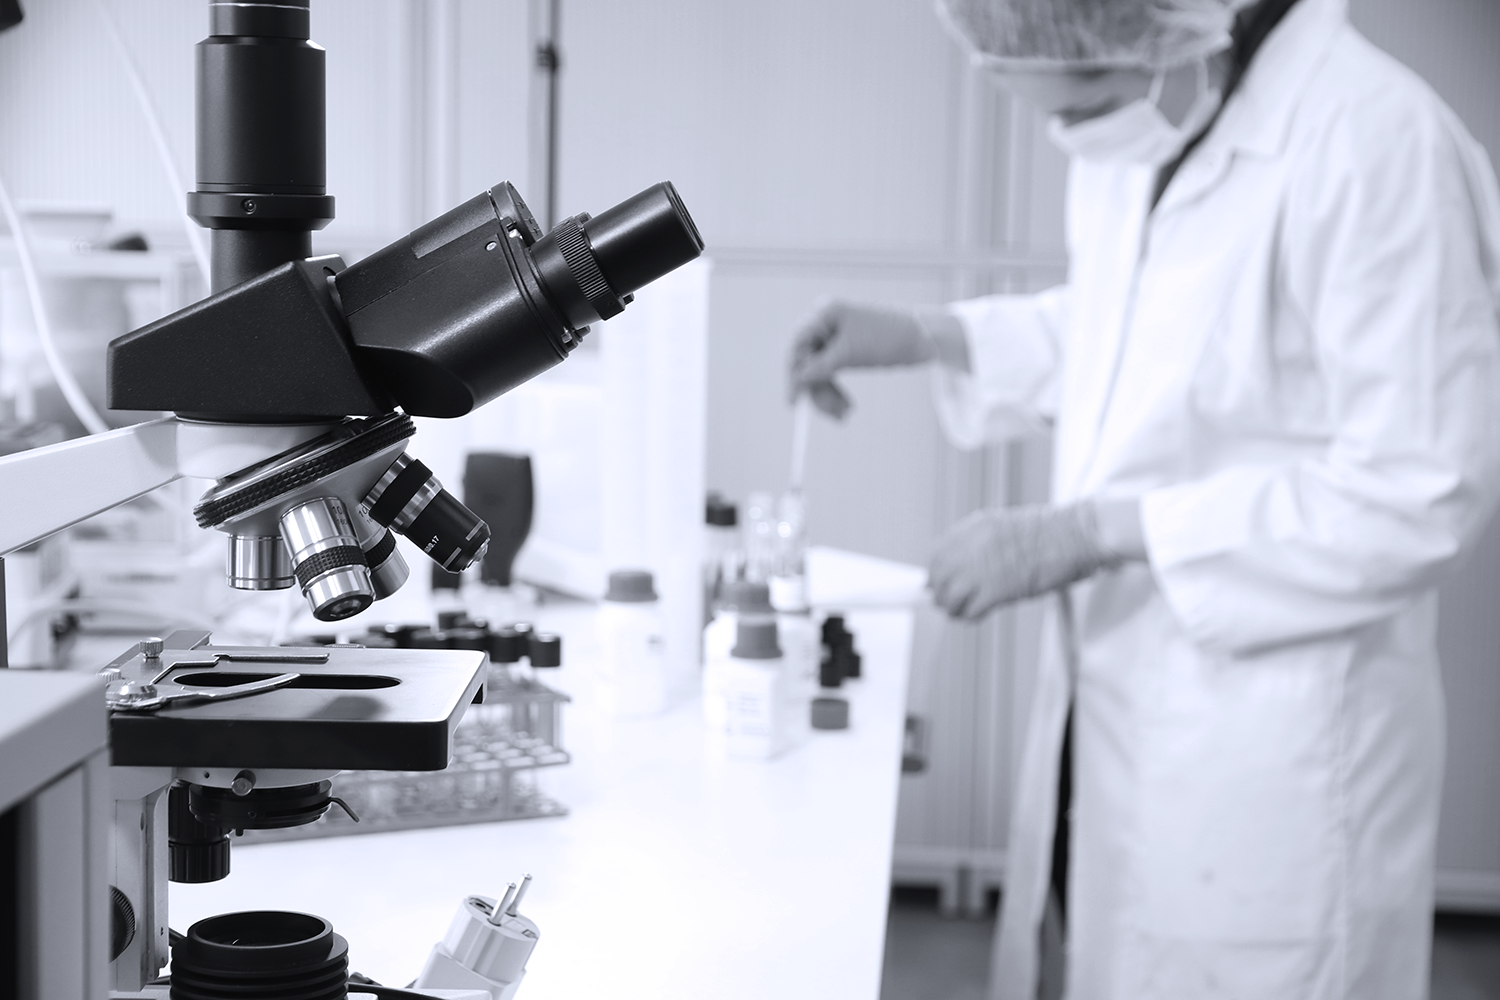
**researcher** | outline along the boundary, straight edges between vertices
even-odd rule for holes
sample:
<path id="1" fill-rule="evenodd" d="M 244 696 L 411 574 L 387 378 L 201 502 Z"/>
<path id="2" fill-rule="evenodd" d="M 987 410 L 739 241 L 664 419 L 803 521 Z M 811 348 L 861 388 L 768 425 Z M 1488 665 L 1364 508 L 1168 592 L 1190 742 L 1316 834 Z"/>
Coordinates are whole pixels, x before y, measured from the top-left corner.
<path id="1" fill-rule="evenodd" d="M 1355 32 L 1342 0 L 939 0 L 940 13 L 997 81 L 1048 114 L 1051 138 L 1069 154 L 1066 284 L 1035 295 L 993 295 L 918 312 L 835 301 L 820 309 L 796 336 L 791 386 L 836 415 L 849 405 L 836 375 L 849 368 L 931 363 L 943 425 L 956 444 L 972 447 L 1049 428 L 1055 437 L 1051 504 L 978 511 L 938 541 L 929 570 L 934 599 L 954 615 L 973 620 L 1017 599 L 1049 594 L 1051 618 L 1020 766 L 993 977 L 995 996 L 1031 1000 L 1044 985 L 1040 945 L 1051 922 L 1063 927 L 1066 995 L 1077 999 L 1414 1000 L 1427 996 L 1444 731 L 1435 588 L 1487 524 L 1500 488 L 1500 198 L 1487 156 L 1425 82 Z"/>

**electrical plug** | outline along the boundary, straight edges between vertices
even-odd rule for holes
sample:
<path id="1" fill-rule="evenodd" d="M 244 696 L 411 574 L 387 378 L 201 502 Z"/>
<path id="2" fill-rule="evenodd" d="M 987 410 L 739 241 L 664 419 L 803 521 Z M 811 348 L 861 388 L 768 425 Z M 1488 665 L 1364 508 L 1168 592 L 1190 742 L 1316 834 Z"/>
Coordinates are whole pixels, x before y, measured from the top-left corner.
<path id="1" fill-rule="evenodd" d="M 445 938 L 434 947 L 424 968 L 414 985 L 418 989 L 487 989 L 494 1000 L 512 1000 L 526 971 L 525 966 L 539 938 L 537 925 L 517 911 L 531 880 L 529 873 L 518 883 L 510 883 L 504 897 L 498 901 L 487 897 L 471 896 L 464 900 Z"/>

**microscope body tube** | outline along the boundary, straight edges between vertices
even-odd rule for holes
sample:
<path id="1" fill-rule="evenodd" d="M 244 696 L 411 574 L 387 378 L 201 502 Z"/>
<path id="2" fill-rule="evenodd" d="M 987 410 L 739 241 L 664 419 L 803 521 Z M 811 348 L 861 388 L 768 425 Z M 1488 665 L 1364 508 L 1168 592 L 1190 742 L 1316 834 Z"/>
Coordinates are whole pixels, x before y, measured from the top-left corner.
<path id="1" fill-rule="evenodd" d="M 188 196 L 189 215 L 212 231 L 212 292 L 222 291 L 284 263 L 311 257 L 311 231 L 323 228 L 334 216 L 334 199 L 326 194 L 325 50 L 310 41 L 308 0 L 278 0 L 274 3 L 210 4 L 210 35 L 197 46 L 197 189 Z"/>

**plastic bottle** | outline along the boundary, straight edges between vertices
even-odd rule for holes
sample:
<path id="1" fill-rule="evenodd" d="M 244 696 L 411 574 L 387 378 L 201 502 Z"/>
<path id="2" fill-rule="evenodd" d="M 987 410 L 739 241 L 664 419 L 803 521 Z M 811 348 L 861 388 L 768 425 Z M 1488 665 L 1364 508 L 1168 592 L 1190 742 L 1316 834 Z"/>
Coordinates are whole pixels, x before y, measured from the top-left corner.
<path id="1" fill-rule="evenodd" d="M 723 671 L 710 668 L 729 659 L 736 641 L 739 621 L 749 619 L 774 622 L 775 614 L 769 600 L 768 587 L 764 582 L 733 581 L 725 587 L 714 618 L 704 630 L 703 710 L 705 723 L 712 729 L 722 729 L 725 724 L 725 703 L 723 693 L 717 686 L 723 678 Z"/>
<path id="2" fill-rule="evenodd" d="M 606 709 L 616 715 L 648 715 L 662 712 L 667 706 L 667 670 L 663 621 L 652 575 L 649 571 L 627 569 L 610 572 L 608 589 L 599 609 L 599 624 L 602 649 L 600 695 Z"/>
<path id="3" fill-rule="evenodd" d="M 715 492 L 710 492 L 705 507 L 705 534 L 703 572 L 704 586 L 704 625 L 713 619 L 716 604 L 722 597 L 726 586 L 740 578 L 743 570 L 744 556 L 738 524 L 738 511 L 734 504 Z"/>
<path id="4" fill-rule="evenodd" d="M 778 638 L 776 622 L 771 618 L 739 618 L 736 630 L 736 640 L 729 657 L 710 663 L 706 669 L 714 673 L 714 689 L 724 701 L 723 724 L 708 730 L 709 743 L 731 757 L 766 759 L 778 755 L 788 744 L 786 704 L 783 691 L 786 684 L 786 671 Z"/>

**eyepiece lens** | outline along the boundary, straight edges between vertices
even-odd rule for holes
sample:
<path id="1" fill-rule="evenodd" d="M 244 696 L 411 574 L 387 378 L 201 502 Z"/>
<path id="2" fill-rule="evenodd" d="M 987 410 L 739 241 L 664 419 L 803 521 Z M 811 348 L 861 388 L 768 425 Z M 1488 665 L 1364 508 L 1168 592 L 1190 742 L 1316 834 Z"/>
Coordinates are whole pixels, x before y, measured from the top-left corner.
<path id="1" fill-rule="evenodd" d="M 704 248 L 704 241 L 671 182 L 661 182 L 581 224 L 601 270 L 615 292 L 622 296 L 629 294 L 699 256 Z"/>

